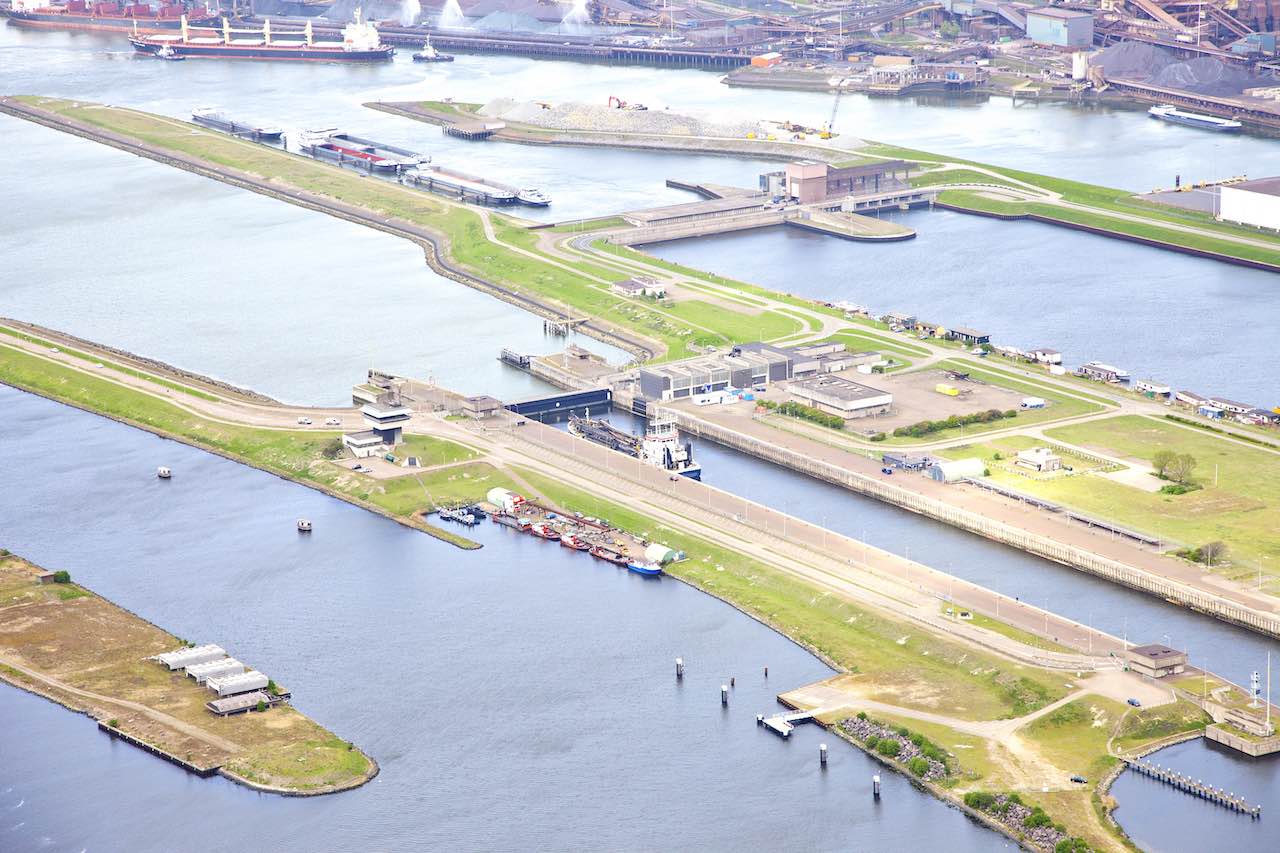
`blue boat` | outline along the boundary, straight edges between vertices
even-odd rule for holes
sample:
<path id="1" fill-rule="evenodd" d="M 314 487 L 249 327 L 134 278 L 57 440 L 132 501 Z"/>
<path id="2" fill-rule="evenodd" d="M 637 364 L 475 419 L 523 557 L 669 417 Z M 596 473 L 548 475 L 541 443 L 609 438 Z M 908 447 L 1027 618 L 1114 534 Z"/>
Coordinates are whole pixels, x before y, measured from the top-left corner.
<path id="1" fill-rule="evenodd" d="M 630 571 L 647 576 L 657 576 L 663 574 L 663 570 L 661 566 L 655 562 L 645 561 L 629 561 L 627 563 L 627 567 Z"/>

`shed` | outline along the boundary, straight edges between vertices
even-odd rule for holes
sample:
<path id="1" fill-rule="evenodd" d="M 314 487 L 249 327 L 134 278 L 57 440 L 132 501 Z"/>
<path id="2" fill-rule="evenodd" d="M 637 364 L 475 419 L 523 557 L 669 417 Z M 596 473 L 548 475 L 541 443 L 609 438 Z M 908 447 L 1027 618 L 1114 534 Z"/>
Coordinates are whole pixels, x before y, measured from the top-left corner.
<path id="1" fill-rule="evenodd" d="M 186 668 L 186 674 L 195 679 L 197 684 L 204 684 L 209 678 L 216 678 L 243 673 L 246 668 L 241 662 L 231 657 L 223 658 L 224 659 L 189 665 Z"/>
<path id="2" fill-rule="evenodd" d="M 1188 656 L 1183 652 L 1161 644 L 1149 644 L 1126 649 L 1125 656 L 1131 670 L 1153 678 L 1159 678 L 1172 674 L 1178 674 L 1184 672 Z"/>
<path id="3" fill-rule="evenodd" d="M 646 548 L 644 554 L 646 560 L 664 565 L 670 562 L 681 559 L 684 554 L 659 543 L 650 543 Z"/>
<path id="4" fill-rule="evenodd" d="M 526 501 L 523 496 L 503 488 L 492 488 L 487 494 L 487 501 L 507 513 L 514 513 Z"/>
<path id="5" fill-rule="evenodd" d="M 267 688 L 269 681 L 266 675 L 255 670 L 251 670 L 246 672 L 207 679 L 206 686 L 220 697 L 231 696 Z"/>
<path id="6" fill-rule="evenodd" d="M 158 655 L 154 658 L 172 670 L 182 669 L 188 666 L 222 659 L 227 656 L 225 651 L 219 646 L 211 644 L 185 648 Z"/>
<path id="7" fill-rule="evenodd" d="M 946 483 L 950 483 L 983 477 L 987 468 L 981 458 L 971 457 L 963 459 L 936 462 L 926 470 L 928 474 L 935 481 Z"/>

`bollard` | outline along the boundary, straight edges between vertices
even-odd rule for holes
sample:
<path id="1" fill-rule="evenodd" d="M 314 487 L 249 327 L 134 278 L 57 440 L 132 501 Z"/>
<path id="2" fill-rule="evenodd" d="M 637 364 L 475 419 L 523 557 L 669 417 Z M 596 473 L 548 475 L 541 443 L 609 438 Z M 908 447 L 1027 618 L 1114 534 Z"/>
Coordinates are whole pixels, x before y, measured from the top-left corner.
<path id="1" fill-rule="evenodd" d="M 683 678 L 684 668 L 683 658 L 677 657 L 675 661 L 676 673 L 677 680 L 681 680 Z"/>
<path id="2" fill-rule="evenodd" d="M 728 702 L 728 686 L 723 684 L 722 683 L 721 688 L 721 702 L 722 706 L 727 706 Z"/>
<path id="3" fill-rule="evenodd" d="M 879 774 L 875 774 L 872 779 L 873 791 L 873 797 L 876 801 L 880 799 L 881 789 L 881 782 Z"/>
<path id="4" fill-rule="evenodd" d="M 819 748 L 820 765 L 824 768 L 827 766 L 828 756 L 828 748 L 826 744 L 822 743 Z"/>
<path id="5" fill-rule="evenodd" d="M 768 668 L 766 665 L 764 668 L 764 678 L 768 679 Z"/>

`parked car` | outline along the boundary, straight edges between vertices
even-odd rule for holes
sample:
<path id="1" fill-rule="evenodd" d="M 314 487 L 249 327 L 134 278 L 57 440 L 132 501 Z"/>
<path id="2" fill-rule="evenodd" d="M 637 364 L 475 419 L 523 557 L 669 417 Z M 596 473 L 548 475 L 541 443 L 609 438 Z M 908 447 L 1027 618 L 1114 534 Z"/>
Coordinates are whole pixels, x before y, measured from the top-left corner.
<path id="1" fill-rule="evenodd" d="M 1129 698 L 1127 701 L 1128 704 L 1136 708 L 1141 707 L 1140 701 L 1135 698 Z"/>
<path id="2" fill-rule="evenodd" d="M 331 417 L 325 420 L 325 424 L 329 426 L 341 426 L 341 419 L 336 417 Z"/>
<path id="3" fill-rule="evenodd" d="M 1088 780 L 1084 777 L 1080 775 L 1074 775 L 1070 777 L 1070 781 L 1080 784 L 1086 784 Z"/>
<path id="4" fill-rule="evenodd" d="M 881 472 L 886 475 L 893 475 L 893 469 L 889 467 L 882 467 Z"/>
<path id="5" fill-rule="evenodd" d="M 300 425 L 312 425 L 312 420 L 307 417 L 299 417 L 296 422 Z"/>

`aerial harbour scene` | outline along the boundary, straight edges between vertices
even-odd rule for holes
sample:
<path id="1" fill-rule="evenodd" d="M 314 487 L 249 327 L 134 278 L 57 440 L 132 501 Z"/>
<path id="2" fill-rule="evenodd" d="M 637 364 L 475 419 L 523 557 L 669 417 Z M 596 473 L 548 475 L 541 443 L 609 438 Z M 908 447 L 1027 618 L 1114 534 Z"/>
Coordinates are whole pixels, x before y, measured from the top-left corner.
<path id="1" fill-rule="evenodd" d="M 7 149 L 0 305 L 0 721 L 0 851 L 514 850 L 1204 851 L 1280 850 L 1280 411 L 1275 334 L 1280 315 L 1280 26 L 1269 0 L 360 0 L 0 0 L 0 139 Z"/>

